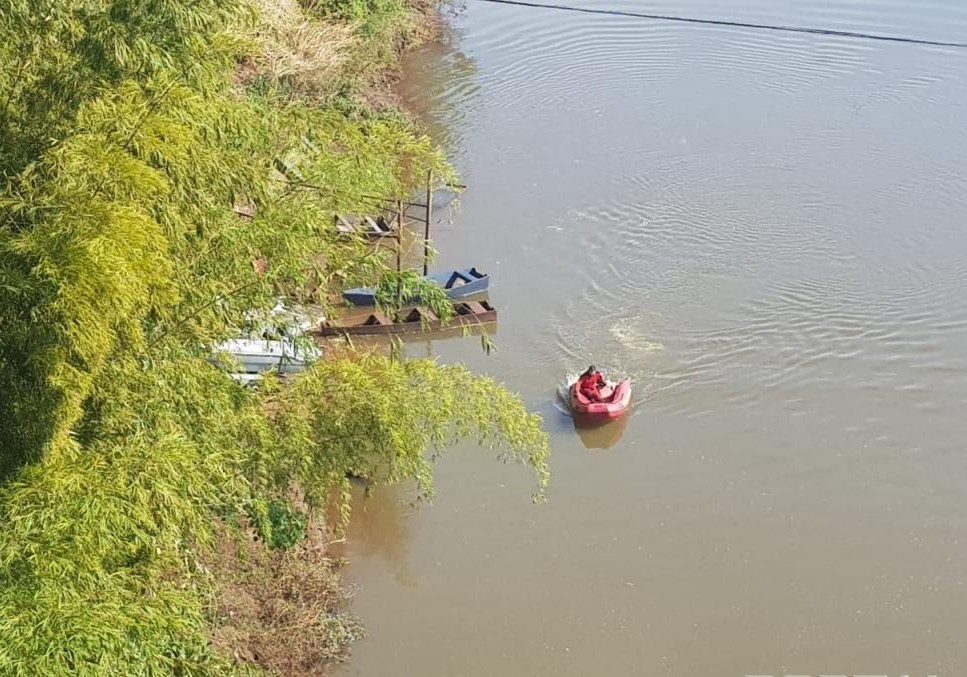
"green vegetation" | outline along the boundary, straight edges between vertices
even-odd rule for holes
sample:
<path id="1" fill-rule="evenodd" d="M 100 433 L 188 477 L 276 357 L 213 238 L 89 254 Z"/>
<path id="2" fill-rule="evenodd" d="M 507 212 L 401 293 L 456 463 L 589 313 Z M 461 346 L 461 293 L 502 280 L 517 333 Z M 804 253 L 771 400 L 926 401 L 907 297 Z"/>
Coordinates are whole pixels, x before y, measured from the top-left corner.
<path id="1" fill-rule="evenodd" d="M 255 525 L 260 537 L 271 549 L 280 550 L 289 550 L 302 540 L 305 536 L 306 530 L 306 516 L 293 507 L 289 501 L 279 498 L 268 500 L 261 499 L 253 502 L 253 514 Z"/>
<path id="2" fill-rule="evenodd" d="M 323 360 L 290 385 L 269 380 L 256 392 L 241 388 L 206 361 L 211 345 L 231 335 L 252 309 L 270 309 L 280 295 L 325 305 L 331 285 L 371 281 L 387 271 L 385 261 L 360 241 L 336 238 L 332 214 L 373 207 L 366 196 L 401 195 L 430 169 L 444 179 L 451 175 L 441 155 L 399 115 L 346 104 L 364 69 L 345 51 L 358 44 L 375 64 L 412 29 L 413 11 L 399 0 L 306 3 L 309 14 L 292 2 L 249 4 L 219 0 L 13 0 L 0 15 L 0 394 L 0 675 L 228 675 L 249 670 L 213 648 L 208 600 L 214 583 L 203 562 L 216 539 L 218 521 L 250 515 L 257 532 L 273 547 L 290 548 L 333 501 L 348 520 L 348 473 L 390 482 L 415 479 L 425 494 L 432 494 L 430 459 L 460 439 L 473 438 L 529 465 L 545 486 L 547 444 L 538 419 L 500 385 L 456 367 L 370 356 Z M 270 9 L 299 14 L 297 23 L 271 22 Z M 305 494 L 306 506 L 297 510 L 286 497 L 295 485 Z M 328 52 L 293 57 L 295 46 L 329 48 Z M 352 638 L 330 623 L 326 634 Z"/>
<path id="3" fill-rule="evenodd" d="M 316 0 L 307 3 L 312 10 L 325 17 L 335 17 L 349 22 L 357 26 L 359 31 L 364 38 L 364 49 L 355 62 L 354 72 L 366 76 L 371 75 L 374 69 L 380 69 L 396 58 L 399 49 L 419 34 L 420 26 L 415 20 L 411 5 L 404 0 Z"/>

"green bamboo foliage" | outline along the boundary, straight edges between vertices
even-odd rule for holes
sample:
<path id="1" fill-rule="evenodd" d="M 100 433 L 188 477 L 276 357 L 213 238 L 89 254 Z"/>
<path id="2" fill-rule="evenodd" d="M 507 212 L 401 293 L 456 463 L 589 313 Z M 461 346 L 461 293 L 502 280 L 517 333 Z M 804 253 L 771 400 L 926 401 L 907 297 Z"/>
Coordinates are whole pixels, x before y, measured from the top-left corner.
<path id="1" fill-rule="evenodd" d="M 431 360 L 394 361 L 385 357 L 369 355 L 354 361 L 344 360 L 318 363 L 289 389 L 280 393 L 280 412 L 276 422 L 282 435 L 293 447 L 268 468 L 274 469 L 265 479 L 280 484 L 294 477 L 309 490 L 309 498 L 317 505 L 324 504 L 332 489 L 349 490 L 347 476 L 358 475 L 390 483 L 414 478 L 424 496 L 432 497 L 431 460 L 440 452 L 465 439 L 475 439 L 481 444 L 499 450 L 499 458 L 523 462 L 536 473 L 538 498 L 547 483 L 547 441 L 537 416 L 528 413 L 518 398 L 492 379 L 473 375 L 460 365 L 441 366 Z"/>
<path id="2" fill-rule="evenodd" d="M 331 276 L 355 268 L 368 258 L 359 242 L 336 243 L 331 217 L 334 209 L 366 206 L 369 194 L 401 193 L 409 171 L 442 165 L 426 140 L 415 137 L 409 129 L 380 121 L 354 122 L 334 113 L 310 110 L 296 104 L 281 108 L 260 100 L 240 100 L 230 91 L 206 95 L 164 77 L 141 85 L 130 81 L 80 108 L 74 133 L 10 183 L 0 207 L 0 219 L 10 225 L 0 232 L 0 294 L 12 294 L 0 323 L 14 322 L 0 337 L 11 366 L 0 374 L 0 384 L 23 395 L 0 407 L 25 419 L 3 435 L 3 453 L 11 467 L 63 442 L 102 364 L 118 349 L 136 350 L 164 339 L 203 344 L 224 335 L 245 309 L 272 305 L 271 296 L 286 289 L 324 288 Z M 309 182 L 294 186 L 271 170 L 274 157 L 295 150 Z M 230 209 L 243 198 L 258 208 L 255 219 L 241 219 Z M 47 358 L 23 366 L 31 347 L 47 346 Z M 270 263 L 264 280 L 252 268 L 257 258 Z M 319 264 L 321 251 L 336 264 L 325 271 Z M 13 308 L 35 320 L 24 325 Z M 14 412 L 18 401 L 33 403 Z"/>
<path id="3" fill-rule="evenodd" d="M 336 237 L 332 213 L 372 210 L 375 196 L 401 197 L 429 169 L 444 181 L 452 175 L 441 155 L 400 116 L 314 108 L 276 85 L 247 90 L 234 86 L 232 66 L 246 44 L 232 37 L 252 17 L 245 5 L 229 0 L 11 0 L 0 13 L 0 399 L 0 675 L 231 675 L 241 669 L 214 653 L 208 644 L 204 601 L 211 587 L 198 557 L 211 543 L 214 517 L 257 513 L 298 482 L 319 510 L 335 496 L 346 517 L 346 474 L 359 473 L 386 481 L 414 480 L 431 496 L 431 459 L 458 440 L 475 439 L 534 469 L 539 496 L 547 480 L 547 441 L 539 423 L 507 389 L 458 367 L 370 357 L 324 361 L 286 387 L 268 378 L 258 393 L 241 388 L 205 360 L 212 344 L 234 333 L 248 311 L 271 308 L 279 295 L 325 303 L 329 288 L 344 281 L 371 282 L 387 273 L 386 263 L 360 240 Z M 407 274 L 397 278 L 441 307 L 444 301 Z M 278 172 L 280 158 L 296 172 Z"/>
<path id="4" fill-rule="evenodd" d="M 388 272 L 381 276 L 376 285 L 375 300 L 377 307 L 395 321 L 401 321 L 402 311 L 410 299 L 419 298 L 421 304 L 427 306 L 444 322 L 449 321 L 455 313 L 454 307 L 445 290 L 435 283 L 424 278 L 415 271 L 404 271 L 402 272 Z"/>
<path id="5" fill-rule="evenodd" d="M 248 440 L 266 423 L 255 402 L 218 374 L 190 361 L 166 364 L 155 370 L 108 368 L 115 379 L 111 394 L 96 406 L 97 424 L 82 432 L 86 443 L 25 469 L 0 490 L 0 635 L 0 674 L 47 675 L 67 674 L 108 675 L 230 674 L 229 665 L 211 655 L 206 643 L 199 573 L 192 553 L 210 538 L 212 511 L 243 504 L 249 487 L 239 471 L 245 451 L 234 426 L 246 421 L 253 425 Z"/>
<path id="6" fill-rule="evenodd" d="M 161 73 L 176 73 L 191 85 L 205 88 L 221 82 L 224 70 L 234 59 L 234 47 L 228 33 L 242 18 L 242 3 L 231 0 L 199 0 L 194 2 L 155 0 L 11 0 L 0 13 L 0 57 L 0 138 L 4 149 L 3 170 L 8 177 L 16 173 L 73 131 L 75 113 L 84 102 L 101 96 L 105 90 L 129 78 L 146 79 Z"/>
<path id="7" fill-rule="evenodd" d="M 153 368 L 113 364 L 108 368 L 112 384 L 90 408 L 88 421 L 77 432 L 82 444 L 23 470 L 0 490 L 0 635 L 0 674 L 128 674 L 132 664 L 143 674 L 231 674 L 232 669 L 207 650 L 202 602 L 207 580 L 197 567 L 196 554 L 212 537 L 211 515 L 246 511 L 266 496 L 281 495 L 293 480 L 305 487 L 312 505 L 319 511 L 348 489 L 347 474 L 362 474 L 387 483 L 415 477 L 424 495 L 432 495 L 431 462 L 433 455 L 468 437 L 496 450 L 500 458 L 524 462 L 536 472 L 538 496 L 547 482 L 546 441 L 536 420 L 514 396 L 492 380 L 472 375 L 461 367 L 440 366 L 429 360 L 394 362 L 380 356 L 320 363 L 287 388 L 267 387 L 261 396 L 240 388 L 193 357 L 171 358 Z M 266 416 L 263 398 L 271 398 L 276 415 Z M 348 520 L 348 502 L 336 502 Z"/>
<path id="8" fill-rule="evenodd" d="M 135 343 L 140 332 L 138 320 L 157 299 L 174 291 L 166 283 L 169 265 L 163 254 L 167 243 L 160 228 L 140 204 L 164 197 L 165 185 L 162 177 L 93 133 L 81 133 L 54 148 L 42 161 L 22 174 L 16 190 L 1 207 L 11 226 L 0 232 L 0 286 L 4 351 L 20 359 L 6 361 L 2 383 L 25 398 L 20 402 L 8 399 L 3 407 L 13 409 L 3 436 L 5 461 L 18 452 L 29 459 L 65 441 L 68 429 L 81 414 L 81 402 L 109 355 L 122 342 Z M 24 441 L 12 436 L 28 430 Z"/>

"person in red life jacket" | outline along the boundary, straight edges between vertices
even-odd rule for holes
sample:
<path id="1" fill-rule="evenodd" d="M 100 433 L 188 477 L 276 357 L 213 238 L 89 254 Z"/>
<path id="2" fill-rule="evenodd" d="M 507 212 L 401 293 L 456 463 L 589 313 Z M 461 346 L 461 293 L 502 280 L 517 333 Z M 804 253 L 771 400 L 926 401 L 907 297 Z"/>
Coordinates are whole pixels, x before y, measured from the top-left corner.
<path id="1" fill-rule="evenodd" d="M 593 402 L 598 402 L 602 401 L 600 388 L 605 386 L 606 382 L 601 373 L 597 371 L 593 364 L 578 378 L 578 388 L 580 393 L 589 400 Z"/>

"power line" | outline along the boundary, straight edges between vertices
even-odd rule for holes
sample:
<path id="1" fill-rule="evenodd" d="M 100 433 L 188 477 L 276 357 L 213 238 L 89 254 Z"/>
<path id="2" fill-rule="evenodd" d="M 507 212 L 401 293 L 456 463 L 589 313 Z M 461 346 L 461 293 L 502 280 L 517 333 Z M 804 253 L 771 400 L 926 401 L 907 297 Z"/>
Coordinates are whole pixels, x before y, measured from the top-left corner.
<path id="1" fill-rule="evenodd" d="M 942 41 L 849 31 L 782 25 L 761 24 L 726 20 L 706 19 L 691 17 L 642 13 L 628 11 L 585 8 L 564 5 L 529 2 L 525 0 L 476 0 L 480 2 L 583 13 L 620 16 L 659 21 L 706 25 L 734 28 L 777 31 L 795 33 L 840 37 L 899 43 L 967 49 L 967 42 L 951 41 Z"/>

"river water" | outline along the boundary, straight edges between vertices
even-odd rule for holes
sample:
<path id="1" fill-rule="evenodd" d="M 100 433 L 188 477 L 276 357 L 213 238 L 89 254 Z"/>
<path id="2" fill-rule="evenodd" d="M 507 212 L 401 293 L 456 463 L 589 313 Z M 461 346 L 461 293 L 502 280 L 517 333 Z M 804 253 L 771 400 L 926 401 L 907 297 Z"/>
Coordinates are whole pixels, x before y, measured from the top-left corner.
<path id="1" fill-rule="evenodd" d="M 493 274 L 492 300 L 500 312 L 496 353 L 486 357 L 475 338 L 415 345 L 413 350 L 494 375 L 543 415 L 552 440 L 552 482 L 545 505 L 531 505 L 532 477 L 473 446 L 454 450 L 439 463 L 435 503 L 414 508 L 410 489 L 394 487 L 357 502 L 349 538 L 350 580 L 360 586 L 353 607 L 370 632 L 341 674 L 374 677 L 853 675 L 965 675 L 967 663 L 967 51 L 814 35 L 731 29 L 483 4 L 470 0 L 447 43 L 417 52 L 409 62 L 404 94 L 448 151 L 469 187 L 458 215 L 435 229 L 439 268 L 474 265 Z M 967 4 L 961 0 L 683 0 L 586 2 L 584 6 L 949 40 L 967 39 Z M 636 408 L 626 421 L 591 433 L 578 432 L 554 402 L 560 380 L 590 362 L 636 381 Z"/>

